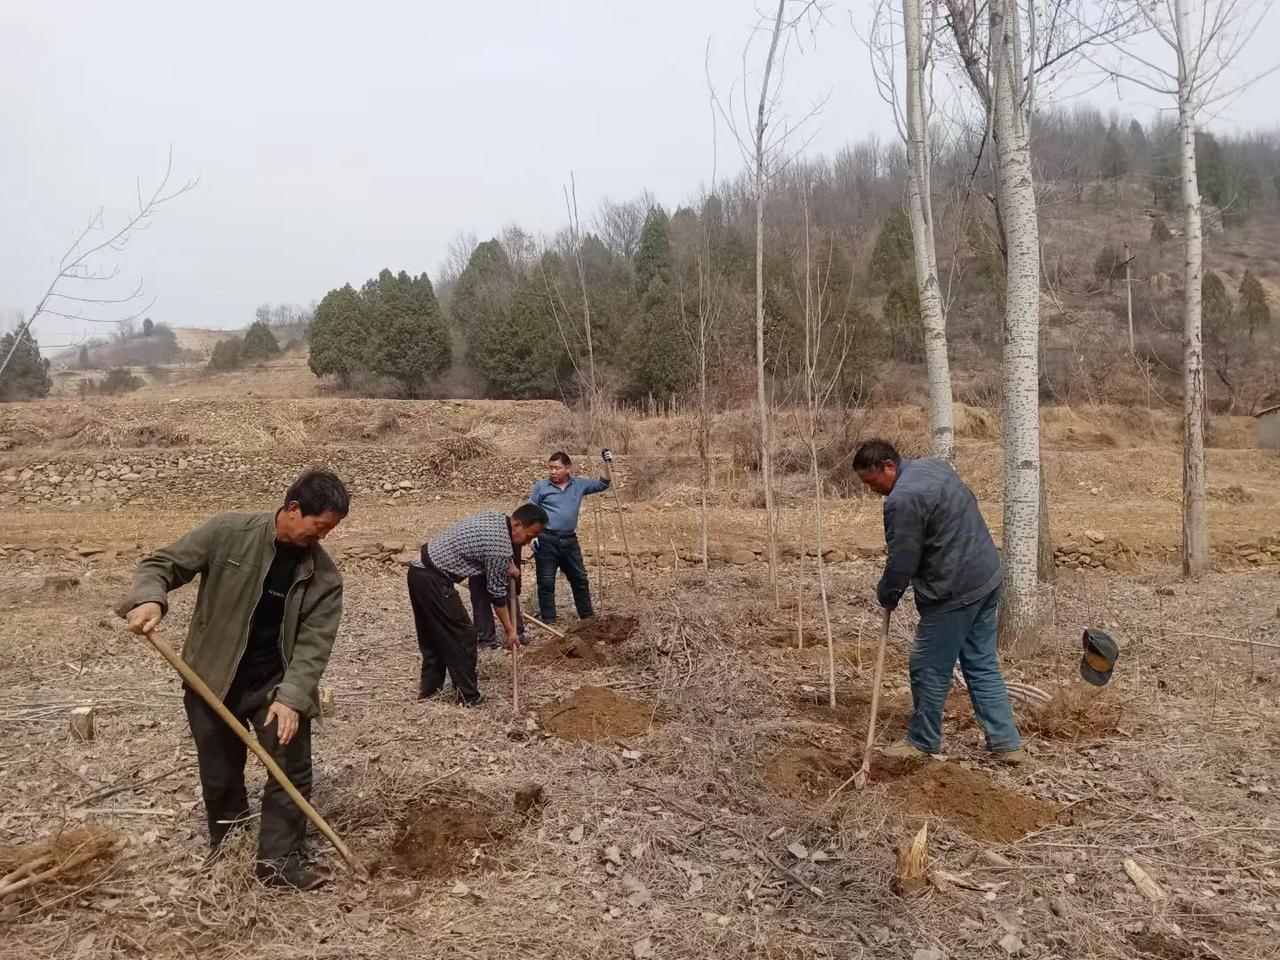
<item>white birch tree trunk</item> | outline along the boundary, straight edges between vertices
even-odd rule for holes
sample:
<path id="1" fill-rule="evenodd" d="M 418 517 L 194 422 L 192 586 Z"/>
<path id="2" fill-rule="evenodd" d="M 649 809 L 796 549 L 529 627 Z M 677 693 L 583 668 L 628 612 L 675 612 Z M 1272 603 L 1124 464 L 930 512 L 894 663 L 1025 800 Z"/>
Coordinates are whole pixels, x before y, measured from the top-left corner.
<path id="1" fill-rule="evenodd" d="M 1180 170 L 1184 211 L 1184 389 L 1184 449 L 1182 515 L 1182 566 L 1184 577 L 1197 577 L 1207 570 L 1209 558 L 1205 506 L 1205 385 L 1204 380 L 1201 301 L 1202 263 L 1201 203 L 1198 187 L 1195 136 L 1195 113 L 1191 88 L 1193 79 L 1188 59 L 1194 55 L 1187 0 L 1175 0 L 1175 25 L 1178 61 L 1178 125 L 1180 140 Z"/>
<path id="2" fill-rule="evenodd" d="M 992 72 L 992 129 L 995 148 L 998 203 L 1007 249 L 1007 284 L 1004 329 L 1002 392 L 1003 400 L 1004 491 L 1002 544 L 1005 578 L 1000 621 L 1000 644 L 1026 649 L 1035 645 L 1037 622 L 1037 573 L 1040 497 L 1040 456 L 1038 408 L 1039 234 L 1030 152 L 1029 119 L 1023 107 L 1023 60 L 1016 9 L 1010 0 L 992 0 L 990 11 L 990 49 L 994 66 Z"/>
<path id="3" fill-rule="evenodd" d="M 906 67 L 906 104 L 909 210 L 913 242 L 916 281 L 922 318 L 930 416 L 931 449 L 933 456 L 950 463 L 954 460 L 955 444 L 953 401 L 946 335 L 946 319 L 937 275 L 936 252 L 932 208 L 925 51 L 922 34 L 922 0 L 903 0 L 903 12 Z"/>

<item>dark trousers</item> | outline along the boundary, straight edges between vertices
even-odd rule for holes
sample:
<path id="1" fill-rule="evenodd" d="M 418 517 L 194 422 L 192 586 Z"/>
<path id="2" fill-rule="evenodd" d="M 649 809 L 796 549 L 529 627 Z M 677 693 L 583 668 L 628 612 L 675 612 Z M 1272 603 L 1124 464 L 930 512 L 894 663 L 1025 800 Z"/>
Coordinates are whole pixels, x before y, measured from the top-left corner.
<path id="1" fill-rule="evenodd" d="M 579 619 L 587 619 L 594 616 L 590 593 L 588 576 L 578 540 L 575 533 L 560 533 L 544 530 L 539 536 L 535 559 L 538 600 L 541 620 L 552 623 L 556 618 L 555 586 L 557 571 L 563 571 L 570 585 Z"/>
<path id="2" fill-rule="evenodd" d="M 194 690 L 184 690 L 184 704 L 197 751 L 200 777 L 212 847 L 217 847 L 232 827 L 245 823 L 250 815 L 244 777 L 247 747 Z M 278 745 L 276 723 L 265 726 L 266 717 L 279 676 L 260 683 L 241 684 L 237 678 L 223 703 L 242 724 L 251 725 L 260 743 L 277 762 L 302 795 L 309 800 L 313 778 L 312 769 L 310 719 L 302 716 L 295 737 L 285 746 Z M 262 795 L 258 859 L 265 861 L 276 861 L 302 849 L 307 819 L 275 779 L 269 776 Z"/>
<path id="3" fill-rule="evenodd" d="M 477 652 L 477 634 L 452 580 L 433 568 L 410 566 L 408 574 L 408 589 L 422 661 L 420 681 L 420 695 L 430 696 L 442 689 L 447 673 L 461 704 L 470 705 L 479 701 L 476 670 Z"/>
<path id="4" fill-rule="evenodd" d="M 967 606 L 946 612 L 922 614 L 909 664 L 913 709 L 906 738 L 918 748 L 930 753 L 941 751 L 943 708 L 952 680 L 953 669 L 958 660 L 967 685 L 974 714 L 985 732 L 988 748 L 994 751 L 1012 751 L 1021 745 L 997 656 L 997 614 L 1001 589 L 997 588 L 985 597 Z"/>
<path id="5" fill-rule="evenodd" d="M 483 575 L 468 578 L 468 587 L 478 644 L 482 646 L 505 646 L 505 637 L 501 640 L 497 640 L 493 606 L 488 593 L 487 578 Z M 527 642 L 526 626 L 521 608 L 517 601 L 516 610 L 517 631 L 522 643 Z"/>

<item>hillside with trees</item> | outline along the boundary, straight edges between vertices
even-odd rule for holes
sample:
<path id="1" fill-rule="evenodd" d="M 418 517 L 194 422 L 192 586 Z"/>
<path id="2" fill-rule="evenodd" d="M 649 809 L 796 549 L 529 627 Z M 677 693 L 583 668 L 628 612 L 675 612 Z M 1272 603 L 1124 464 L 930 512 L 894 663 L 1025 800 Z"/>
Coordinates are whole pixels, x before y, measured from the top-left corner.
<path id="1" fill-rule="evenodd" d="M 394 394 L 573 399 L 582 393 L 585 365 L 584 290 L 592 326 L 592 352 L 602 390 L 625 403 L 665 402 L 687 398 L 694 389 L 699 283 L 714 282 L 724 302 L 706 346 L 712 402 L 725 406 L 749 400 L 754 339 L 754 199 L 747 171 L 668 211 L 647 195 L 626 202 L 604 201 L 581 234 L 568 228 L 537 238 L 516 224 L 482 243 L 460 235 L 435 291 L 427 277 L 385 271 L 362 287 L 330 290 L 315 312 L 311 368 L 347 389 Z M 1041 397 L 1046 402 L 1176 402 L 1180 362 L 1178 304 L 1181 294 L 1176 129 L 1164 120 L 1149 123 L 1083 106 L 1037 117 L 1033 154 L 1041 224 Z M 772 180 L 764 242 L 765 328 L 768 372 L 778 399 L 798 397 L 804 338 L 806 228 L 822 249 L 824 299 L 837 307 L 829 329 L 843 343 L 840 400 L 849 403 L 872 399 L 923 401 L 925 387 L 923 330 L 906 202 L 908 159 L 902 144 L 868 137 L 831 156 L 798 159 Z M 1273 134 L 1220 136 L 1205 132 L 1196 137 L 1206 227 L 1206 350 L 1213 407 L 1244 412 L 1280 386 L 1270 306 L 1280 282 L 1280 139 Z M 939 280 L 958 399 L 982 406 L 997 402 L 1004 284 L 1003 241 L 988 164 L 974 139 L 936 133 L 932 177 Z"/>

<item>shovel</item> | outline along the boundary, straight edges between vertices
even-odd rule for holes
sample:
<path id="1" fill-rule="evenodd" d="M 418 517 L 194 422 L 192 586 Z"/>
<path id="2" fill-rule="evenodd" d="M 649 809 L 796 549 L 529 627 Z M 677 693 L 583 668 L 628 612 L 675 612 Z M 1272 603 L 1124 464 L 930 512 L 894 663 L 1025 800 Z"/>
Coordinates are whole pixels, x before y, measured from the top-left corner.
<path id="1" fill-rule="evenodd" d="M 854 775 L 853 780 L 855 787 L 860 790 L 865 787 L 871 767 L 871 761 L 874 742 L 884 661 L 889 633 L 891 611 L 886 609 L 882 611 L 882 626 L 874 673 L 868 732 L 862 765 Z"/>

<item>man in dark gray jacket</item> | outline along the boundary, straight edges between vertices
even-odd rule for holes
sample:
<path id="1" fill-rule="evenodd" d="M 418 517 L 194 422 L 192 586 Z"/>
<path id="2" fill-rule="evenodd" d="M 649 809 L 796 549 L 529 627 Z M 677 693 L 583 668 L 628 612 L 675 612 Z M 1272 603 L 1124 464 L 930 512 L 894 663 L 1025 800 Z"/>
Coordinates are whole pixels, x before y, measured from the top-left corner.
<path id="1" fill-rule="evenodd" d="M 854 454 L 853 466 L 863 483 L 886 498 L 883 512 L 888 560 L 876 591 L 879 604 L 887 610 L 895 609 L 908 586 L 913 588 L 920 621 L 909 665 L 913 707 L 905 740 L 884 750 L 886 756 L 917 758 L 941 751 L 943 709 L 957 659 L 968 686 L 974 714 L 986 732 L 987 746 L 999 759 L 1016 764 L 1025 759 L 996 654 L 996 625 L 1003 571 L 998 553 L 973 494 L 948 464 L 937 459 L 903 459 L 892 445 L 880 439 L 863 443 Z"/>

